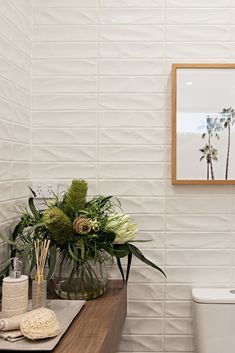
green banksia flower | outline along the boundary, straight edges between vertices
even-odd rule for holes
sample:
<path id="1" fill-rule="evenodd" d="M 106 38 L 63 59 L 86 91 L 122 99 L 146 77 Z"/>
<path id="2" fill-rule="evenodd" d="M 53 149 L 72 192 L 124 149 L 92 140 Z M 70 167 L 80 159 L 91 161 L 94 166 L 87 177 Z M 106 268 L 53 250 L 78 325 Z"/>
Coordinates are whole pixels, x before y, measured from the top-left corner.
<path id="1" fill-rule="evenodd" d="M 56 242 L 60 244 L 64 244 L 67 243 L 74 233 L 72 223 L 69 218 L 62 210 L 57 207 L 52 207 L 54 208 L 50 208 L 44 212 L 43 219 L 44 222 L 51 233 Z"/>
<path id="2" fill-rule="evenodd" d="M 86 199 L 88 187 L 87 182 L 83 180 L 73 180 L 71 185 L 66 195 L 65 202 L 64 210 L 67 215 L 72 219 L 74 218 L 77 213 L 81 210 L 84 210 L 86 205 Z"/>

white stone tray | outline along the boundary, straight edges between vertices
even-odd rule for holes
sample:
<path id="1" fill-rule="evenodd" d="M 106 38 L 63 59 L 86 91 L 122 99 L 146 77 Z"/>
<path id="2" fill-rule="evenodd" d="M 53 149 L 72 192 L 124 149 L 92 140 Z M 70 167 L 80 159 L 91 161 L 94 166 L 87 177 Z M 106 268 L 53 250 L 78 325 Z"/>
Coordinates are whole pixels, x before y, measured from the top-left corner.
<path id="1" fill-rule="evenodd" d="M 55 337 L 41 340 L 32 341 L 26 338 L 20 340 L 15 342 L 10 342 L 0 338 L 0 351 L 4 350 L 21 351 L 49 351 L 53 349 L 57 344 L 72 322 L 82 308 L 86 301 L 78 300 L 48 300 L 48 308 L 54 311 L 60 323 L 61 331 L 60 335 Z"/>

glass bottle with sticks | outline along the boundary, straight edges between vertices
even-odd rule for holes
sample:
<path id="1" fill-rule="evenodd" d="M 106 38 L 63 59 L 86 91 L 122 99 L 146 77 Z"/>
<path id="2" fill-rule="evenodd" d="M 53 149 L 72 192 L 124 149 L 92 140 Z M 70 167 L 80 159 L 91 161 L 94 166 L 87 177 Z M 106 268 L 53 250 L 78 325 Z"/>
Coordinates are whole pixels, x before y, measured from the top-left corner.
<path id="1" fill-rule="evenodd" d="M 44 273 L 47 256 L 50 243 L 50 240 L 43 240 L 40 245 L 38 238 L 37 241 L 34 241 L 34 245 L 36 262 L 36 273 L 35 278 L 32 283 L 32 308 L 35 309 L 41 307 L 46 307 L 47 305 L 47 282 L 44 276 Z"/>

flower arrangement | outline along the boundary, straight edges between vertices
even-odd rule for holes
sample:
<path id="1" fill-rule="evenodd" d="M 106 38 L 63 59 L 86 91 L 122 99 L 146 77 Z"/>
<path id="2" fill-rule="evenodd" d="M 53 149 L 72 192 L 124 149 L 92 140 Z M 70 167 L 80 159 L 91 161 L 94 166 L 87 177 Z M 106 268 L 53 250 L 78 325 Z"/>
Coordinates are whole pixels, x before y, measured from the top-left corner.
<path id="1" fill-rule="evenodd" d="M 137 230 L 137 226 L 132 220 L 130 216 L 125 214 L 121 211 L 120 202 L 111 196 L 106 197 L 102 196 L 97 196 L 87 200 L 87 194 L 88 186 L 86 181 L 82 180 L 73 180 L 68 190 L 61 196 L 56 195 L 52 202 L 46 203 L 46 208 L 42 210 L 35 206 L 34 197 L 30 197 L 28 201 L 29 209 L 23 209 L 21 213 L 21 219 L 13 231 L 11 243 L 13 252 L 18 253 L 24 263 L 30 263 L 30 273 L 35 266 L 34 242 L 43 242 L 45 239 L 50 240 L 50 246 L 48 252 L 48 278 L 52 278 L 57 260 L 58 252 L 65 255 L 79 267 L 90 260 L 94 260 L 102 263 L 107 259 L 107 255 L 112 258 L 116 258 L 123 280 L 128 280 L 132 257 L 132 254 L 145 263 L 151 266 L 165 275 L 162 269 L 147 259 L 143 254 L 133 243 Z M 125 277 L 121 262 L 121 258 L 128 256 L 126 275 Z M 34 196 L 36 194 L 31 190 Z"/>

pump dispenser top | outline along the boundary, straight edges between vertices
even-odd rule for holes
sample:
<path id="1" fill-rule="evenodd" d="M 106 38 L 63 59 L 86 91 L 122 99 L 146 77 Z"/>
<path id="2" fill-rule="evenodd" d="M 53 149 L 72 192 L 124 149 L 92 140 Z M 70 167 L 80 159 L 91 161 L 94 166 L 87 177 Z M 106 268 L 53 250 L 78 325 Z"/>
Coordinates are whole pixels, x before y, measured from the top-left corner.
<path id="1" fill-rule="evenodd" d="M 21 261 L 16 257 L 14 257 L 13 260 L 13 264 L 12 268 L 13 267 L 11 271 L 10 272 L 10 277 L 13 278 L 20 278 L 21 276 L 21 271 L 20 267 Z"/>

